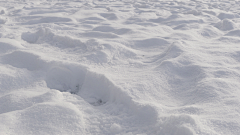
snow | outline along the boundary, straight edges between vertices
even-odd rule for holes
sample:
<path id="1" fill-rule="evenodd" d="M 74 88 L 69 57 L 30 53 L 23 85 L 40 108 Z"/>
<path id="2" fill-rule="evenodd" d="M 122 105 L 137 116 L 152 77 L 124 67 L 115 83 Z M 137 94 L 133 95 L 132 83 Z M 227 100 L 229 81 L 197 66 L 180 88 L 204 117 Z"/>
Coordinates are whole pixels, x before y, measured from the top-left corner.
<path id="1" fill-rule="evenodd" d="M 111 124 L 110 131 L 113 133 L 111 134 L 116 134 L 120 132 L 121 132 L 121 126 L 115 123 L 112 125 Z"/>
<path id="2" fill-rule="evenodd" d="M 75 135 L 79 134 L 86 135 L 210 135 L 240 135 L 240 50 L 239 46 L 240 40 L 240 20 L 239 1 L 215 0 L 175 0 L 171 1 L 163 0 L 25 0 L 0 1 L 0 135 Z"/>

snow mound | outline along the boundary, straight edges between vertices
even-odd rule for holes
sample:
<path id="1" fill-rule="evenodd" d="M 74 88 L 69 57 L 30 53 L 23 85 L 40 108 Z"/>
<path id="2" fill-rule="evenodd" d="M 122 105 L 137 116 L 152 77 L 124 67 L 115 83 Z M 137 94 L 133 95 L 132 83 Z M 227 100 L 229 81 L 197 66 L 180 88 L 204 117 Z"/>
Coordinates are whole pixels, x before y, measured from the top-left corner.
<path id="1" fill-rule="evenodd" d="M 239 15 L 238 14 L 230 13 L 220 13 L 218 16 L 218 18 L 222 20 L 226 19 L 230 19 L 239 18 Z"/>
<path id="2" fill-rule="evenodd" d="M 237 26 L 233 21 L 232 21 L 228 19 L 225 19 L 221 21 L 216 24 L 215 23 L 215 27 L 221 30 L 226 31 L 232 30 L 238 27 Z"/>
<path id="3" fill-rule="evenodd" d="M 47 104 L 39 104 L 31 107 L 23 111 L 16 114 L 18 118 L 21 122 L 15 124 L 19 124 L 20 126 L 16 128 L 18 134 L 48 134 L 78 134 L 83 134 L 84 132 L 84 122 L 82 118 L 83 114 L 76 109 L 73 105 L 69 104 L 58 104 L 51 103 Z M 35 130 L 39 128 L 38 127 L 44 128 L 48 128 L 50 130 Z M 31 122 L 36 121 L 33 123 Z M 61 129 L 58 128 L 61 127 Z"/>
<path id="4" fill-rule="evenodd" d="M 23 51 L 15 51 L 11 53 L 3 56 L 2 58 L 2 62 L 6 64 L 8 64 L 18 68 L 25 68 L 29 70 L 38 70 L 44 68 L 46 66 L 46 62 L 40 59 L 40 56 L 34 54 L 34 53 Z"/>
<path id="5" fill-rule="evenodd" d="M 187 30 L 196 29 L 200 29 L 201 28 L 199 24 L 181 24 L 173 28 L 176 30 Z"/>
<path id="6" fill-rule="evenodd" d="M 64 48 L 82 47 L 85 47 L 83 43 L 79 40 L 78 39 L 74 39 L 68 36 L 62 36 L 54 34 L 50 29 L 46 28 L 40 28 L 37 32 L 33 33 L 27 32 L 22 34 L 21 37 L 21 38 L 29 43 L 36 43 L 40 44 L 41 43 L 48 42 L 57 47 L 65 49 Z"/>
<path id="7" fill-rule="evenodd" d="M 179 116 L 174 116 L 166 117 L 162 119 L 162 123 L 160 125 L 161 130 L 157 131 L 156 135 L 157 134 L 166 135 L 195 135 L 196 133 L 190 129 L 196 125 L 196 123 L 195 121 L 191 116 L 187 115 L 181 115 Z"/>
<path id="8" fill-rule="evenodd" d="M 72 20 L 72 19 L 64 17 L 55 17 L 51 16 L 53 17 L 35 17 L 23 18 L 23 20 L 26 19 L 25 21 L 27 21 L 22 24 L 24 25 L 32 25 L 44 23 L 62 23 L 71 22 Z"/>
<path id="9" fill-rule="evenodd" d="M 108 32 L 111 32 L 117 34 L 117 35 L 121 35 L 129 33 L 133 30 L 126 28 L 124 28 L 116 29 L 112 27 L 108 26 L 99 26 L 95 28 L 94 27 L 93 31 Z"/>
<path id="10" fill-rule="evenodd" d="M 2 16 L 0 16 L 0 24 L 5 24 L 7 22 L 7 18 Z M 1 13 L 3 12 L 4 13 L 2 10 Z"/>
<path id="11" fill-rule="evenodd" d="M 165 48 L 169 43 L 167 40 L 160 38 L 148 38 L 150 39 L 146 39 L 135 41 L 133 46 L 132 47 L 132 48 L 142 50 L 149 50 L 161 48 Z"/>
<path id="12" fill-rule="evenodd" d="M 121 130 L 121 126 L 115 123 L 111 125 L 110 130 L 112 133 L 112 134 L 116 134 L 120 132 L 121 132 L 122 128 Z"/>
<path id="13" fill-rule="evenodd" d="M 0 53 L 7 53 L 14 50 L 21 49 L 24 47 L 18 42 L 17 41 L 5 38 L 1 38 L 0 41 L 0 47 L 1 45 Z"/>
<path id="14" fill-rule="evenodd" d="M 201 15 L 202 15 L 202 12 L 200 11 L 195 10 L 194 10 L 187 11 L 187 14 L 192 14 L 196 16 Z"/>
<path id="15" fill-rule="evenodd" d="M 227 36 L 240 37 L 240 30 L 231 30 L 233 31 L 229 31 L 226 35 Z"/>
<path id="16" fill-rule="evenodd" d="M 117 14 L 111 13 L 100 13 L 100 17 L 101 16 L 108 20 L 117 20 L 119 18 L 115 15 Z"/>
<path id="17" fill-rule="evenodd" d="M 209 27 L 204 28 L 200 30 L 200 33 L 202 37 L 207 38 L 215 38 L 219 37 L 223 35 L 223 33 L 214 27 L 213 26 L 209 26 Z"/>

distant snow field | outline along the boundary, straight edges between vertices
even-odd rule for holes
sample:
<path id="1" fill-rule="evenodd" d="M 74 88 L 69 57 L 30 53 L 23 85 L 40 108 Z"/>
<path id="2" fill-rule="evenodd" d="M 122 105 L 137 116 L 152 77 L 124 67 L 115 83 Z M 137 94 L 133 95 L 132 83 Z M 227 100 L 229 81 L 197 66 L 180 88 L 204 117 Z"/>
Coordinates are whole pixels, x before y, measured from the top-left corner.
<path id="1" fill-rule="evenodd" d="M 0 0 L 0 135 L 240 135 L 240 7 L 240 2 L 236 0 L 178 0 L 174 1 L 164 0 Z"/>

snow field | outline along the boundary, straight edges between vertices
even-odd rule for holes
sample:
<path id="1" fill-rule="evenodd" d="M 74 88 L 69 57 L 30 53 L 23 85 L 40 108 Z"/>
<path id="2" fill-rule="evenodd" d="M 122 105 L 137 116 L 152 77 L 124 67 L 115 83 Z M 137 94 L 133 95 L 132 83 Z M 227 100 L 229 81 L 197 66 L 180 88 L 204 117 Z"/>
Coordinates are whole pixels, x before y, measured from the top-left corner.
<path id="1" fill-rule="evenodd" d="M 0 1 L 0 128 L 0 134 L 5 135 L 27 134 L 42 135 L 73 134 L 136 135 L 234 135 L 240 134 L 239 83 L 240 76 L 239 63 L 239 6 L 239 1 L 201 1 L 123 0 L 119 1 L 101 0 L 56 0 L 22 1 L 11 0 L 7 1 Z"/>

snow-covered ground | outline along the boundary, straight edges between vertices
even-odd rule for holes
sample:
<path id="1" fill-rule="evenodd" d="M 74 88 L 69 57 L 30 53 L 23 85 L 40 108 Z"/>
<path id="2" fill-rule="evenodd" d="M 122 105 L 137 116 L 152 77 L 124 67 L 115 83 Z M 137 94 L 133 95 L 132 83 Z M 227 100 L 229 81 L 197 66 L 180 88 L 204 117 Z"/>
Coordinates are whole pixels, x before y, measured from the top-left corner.
<path id="1" fill-rule="evenodd" d="M 0 0 L 0 135 L 138 135 L 240 135 L 240 2 L 231 0 L 178 0 L 174 1 L 164 0 Z"/>

